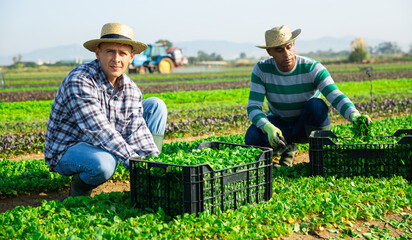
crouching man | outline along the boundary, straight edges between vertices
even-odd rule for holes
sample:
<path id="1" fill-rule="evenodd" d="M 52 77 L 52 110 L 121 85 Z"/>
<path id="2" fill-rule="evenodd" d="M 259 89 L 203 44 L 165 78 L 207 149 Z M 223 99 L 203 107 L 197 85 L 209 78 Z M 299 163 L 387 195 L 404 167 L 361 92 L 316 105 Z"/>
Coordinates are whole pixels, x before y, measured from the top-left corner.
<path id="1" fill-rule="evenodd" d="M 102 28 L 100 38 L 88 41 L 83 44 L 85 48 L 95 53 L 96 57 L 94 61 L 75 67 L 64 79 L 56 95 L 51 110 L 47 129 L 44 155 L 51 171 L 55 171 L 65 176 L 72 176 L 70 196 L 90 196 L 93 189 L 109 180 L 115 172 L 118 161 L 129 170 L 129 158 L 137 156 L 156 156 L 160 153 L 164 134 L 167 116 L 167 110 L 163 101 L 157 98 L 149 98 L 142 101 L 142 93 L 136 85 L 125 73 L 135 54 L 141 53 L 147 48 L 146 44 L 133 40 L 133 30 L 128 26 L 116 23 L 107 23 Z"/>
<path id="2" fill-rule="evenodd" d="M 330 120 L 326 103 L 320 97 L 321 93 L 332 106 L 337 109 L 344 118 L 354 123 L 361 115 L 350 99 L 339 90 L 326 68 L 319 62 L 306 57 L 295 54 L 295 41 L 301 32 L 300 28 L 292 32 L 284 25 L 266 31 L 265 36 L 266 44 L 258 47 L 266 50 L 270 58 L 259 62 L 254 66 L 251 76 L 251 83 L 249 99 L 247 109 L 248 116 L 252 124 L 248 129 L 245 136 L 245 144 L 269 147 L 274 148 L 274 155 L 280 156 L 279 165 L 275 165 L 275 167 L 292 165 L 294 157 L 297 151 L 297 146 L 293 143 L 307 143 L 310 133 L 315 130 L 330 130 Z M 263 102 L 266 97 L 269 110 L 267 114 L 262 111 Z M 371 119 L 367 116 L 369 125 Z"/>

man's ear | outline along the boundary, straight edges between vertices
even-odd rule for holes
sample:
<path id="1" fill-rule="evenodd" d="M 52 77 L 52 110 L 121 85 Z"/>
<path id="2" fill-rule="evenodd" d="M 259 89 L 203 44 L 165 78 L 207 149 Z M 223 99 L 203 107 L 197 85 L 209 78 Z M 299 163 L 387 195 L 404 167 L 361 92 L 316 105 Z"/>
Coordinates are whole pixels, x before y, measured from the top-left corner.
<path id="1" fill-rule="evenodd" d="M 130 64 L 131 64 L 134 58 L 135 54 L 134 49 L 131 53 L 131 59 L 129 63 Z"/>
<path id="2" fill-rule="evenodd" d="M 99 46 L 96 46 L 95 50 L 95 54 L 97 59 L 100 60 L 100 50 Z"/>

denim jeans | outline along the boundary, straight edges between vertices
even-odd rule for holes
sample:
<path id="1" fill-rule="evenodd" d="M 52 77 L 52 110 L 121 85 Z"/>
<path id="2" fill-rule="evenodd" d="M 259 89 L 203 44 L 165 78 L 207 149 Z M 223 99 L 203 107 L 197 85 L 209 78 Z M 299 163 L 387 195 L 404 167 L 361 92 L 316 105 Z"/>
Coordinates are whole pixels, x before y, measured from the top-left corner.
<path id="1" fill-rule="evenodd" d="M 55 168 L 56 171 L 62 175 L 66 176 L 70 176 L 75 174 L 79 174 L 80 179 L 88 185 L 97 186 L 102 184 L 111 178 L 115 172 L 117 165 L 117 160 L 114 155 L 107 151 L 84 142 L 80 142 L 67 150 Z M 144 112 L 143 117 L 151 133 L 160 134 L 164 134 L 167 117 L 167 111 L 165 103 L 161 100 L 155 97 L 151 97 L 142 101 Z"/>
<path id="2" fill-rule="evenodd" d="M 277 117 L 273 116 L 268 116 L 268 119 L 272 124 L 280 129 L 285 139 L 288 144 L 295 143 L 308 143 L 308 137 L 306 132 L 305 125 L 309 125 L 315 127 L 325 127 L 330 125 L 330 119 L 328 113 L 328 107 L 322 99 L 318 98 L 312 98 L 306 102 L 301 114 L 298 120 L 294 122 L 287 122 Z M 245 137 L 245 144 L 250 145 L 262 146 L 266 147 L 270 147 L 268 139 L 267 134 L 253 124 L 248 128 Z"/>

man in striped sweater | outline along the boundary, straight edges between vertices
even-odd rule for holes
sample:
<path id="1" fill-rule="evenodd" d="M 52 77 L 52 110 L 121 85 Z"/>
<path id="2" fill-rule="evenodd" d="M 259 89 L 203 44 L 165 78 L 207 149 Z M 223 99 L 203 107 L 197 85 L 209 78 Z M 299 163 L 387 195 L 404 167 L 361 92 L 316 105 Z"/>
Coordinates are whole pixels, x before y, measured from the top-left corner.
<path id="1" fill-rule="evenodd" d="M 266 50 L 271 57 L 256 64 L 252 70 L 250 93 L 247 109 L 248 116 L 252 124 L 247 131 L 245 137 L 245 144 L 272 147 L 275 155 L 280 155 L 279 166 L 291 166 L 297 149 L 293 143 L 307 143 L 309 135 L 313 130 L 330 130 L 330 120 L 326 103 L 320 97 L 321 93 L 343 117 L 353 123 L 361 115 L 350 99 L 339 90 L 325 67 L 320 63 L 312 59 L 295 54 L 295 40 L 301 32 L 300 28 L 292 32 L 285 25 L 267 30 L 265 34 L 266 45 L 256 46 Z M 266 96 L 269 110 L 266 114 L 261 110 Z"/>

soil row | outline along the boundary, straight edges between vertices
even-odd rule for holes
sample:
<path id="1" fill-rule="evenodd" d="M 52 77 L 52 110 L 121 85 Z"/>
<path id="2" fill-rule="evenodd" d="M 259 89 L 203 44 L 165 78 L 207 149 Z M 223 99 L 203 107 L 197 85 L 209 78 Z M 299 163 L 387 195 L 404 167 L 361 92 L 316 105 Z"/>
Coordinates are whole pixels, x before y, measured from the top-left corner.
<path id="1" fill-rule="evenodd" d="M 137 83 L 142 93 L 155 93 L 179 91 L 195 91 L 206 90 L 229 89 L 250 88 L 250 77 L 245 75 L 244 79 L 227 81 L 199 82 L 188 83 L 179 81 L 186 81 L 189 79 L 168 79 L 167 82 L 176 82 L 174 83 L 161 83 L 139 85 L 139 81 Z M 391 71 L 373 72 L 370 76 L 364 72 L 340 73 L 334 73 L 332 76 L 336 82 L 359 81 L 363 81 L 377 79 L 387 79 L 412 78 L 412 70 L 403 70 L 401 71 Z M 0 102 L 13 102 L 24 101 L 47 100 L 53 99 L 57 92 L 55 88 L 54 90 L 44 90 L 12 91 L 4 91 L 0 92 Z M 43 86 L 57 86 L 60 84 L 44 84 Z M 23 85 L 26 87 L 37 87 L 40 85 Z M 195 81 L 197 79 L 190 79 Z"/>

